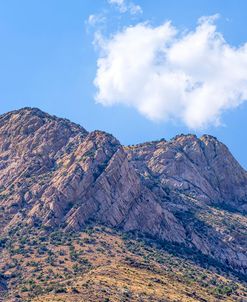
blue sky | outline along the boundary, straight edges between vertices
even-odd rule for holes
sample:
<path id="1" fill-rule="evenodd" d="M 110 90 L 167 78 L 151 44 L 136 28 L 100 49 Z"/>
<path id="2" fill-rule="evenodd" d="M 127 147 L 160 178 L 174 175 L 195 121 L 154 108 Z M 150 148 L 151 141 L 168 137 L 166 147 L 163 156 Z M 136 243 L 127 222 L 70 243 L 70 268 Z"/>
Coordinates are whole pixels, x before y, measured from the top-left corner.
<path id="1" fill-rule="evenodd" d="M 124 144 L 132 144 L 144 141 L 158 139 L 163 137 L 168 139 L 180 133 L 195 133 L 199 135 L 206 133 L 216 136 L 227 145 L 243 166 L 247 168 L 245 132 L 247 128 L 247 103 L 243 103 L 235 108 L 225 110 L 221 116 L 222 123 L 218 127 L 209 122 L 206 127 L 191 130 L 186 124 L 178 118 L 158 121 L 149 119 L 131 106 L 125 106 L 122 102 L 106 107 L 94 101 L 97 90 L 93 83 L 97 72 L 97 61 L 100 55 L 98 50 L 93 46 L 95 32 L 100 31 L 104 37 L 111 37 L 131 25 L 148 22 L 152 28 L 160 26 L 169 19 L 179 32 L 187 32 L 195 30 L 199 18 L 205 16 L 220 15 L 217 21 L 217 31 L 221 33 L 229 45 L 238 47 L 247 41 L 247 23 L 246 16 L 247 2 L 243 0 L 223 0 L 179 1 L 151 0 L 133 1 L 142 8 L 143 13 L 134 14 L 119 11 L 117 5 L 111 5 L 105 0 L 44 0 L 40 1 L 26 0 L 2 0 L 0 5 L 0 95 L 1 113 L 26 106 L 38 107 L 52 114 L 68 118 L 82 125 L 89 130 L 100 129 L 112 133 Z M 100 16 L 104 21 L 93 26 L 89 25 L 87 21 L 90 15 Z"/>

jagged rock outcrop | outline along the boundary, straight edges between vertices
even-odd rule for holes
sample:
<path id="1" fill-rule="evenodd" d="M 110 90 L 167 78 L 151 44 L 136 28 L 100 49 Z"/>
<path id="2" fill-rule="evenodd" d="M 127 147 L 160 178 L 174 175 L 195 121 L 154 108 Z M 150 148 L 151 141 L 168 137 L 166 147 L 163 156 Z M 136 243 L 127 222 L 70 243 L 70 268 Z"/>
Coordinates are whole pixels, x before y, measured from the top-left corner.
<path id="1" fill-rule="evenodd" d="M 170 141 L 163 140 L 151 143 L 146 143 L 131 147 L 126 149 L 129 158 L 143 177 L 152 181 L 156 181 L 164 187 L 182 192 L 191 196 L 195 196 L 206 201 L 211 202 L 215 204 L 220 203 L 234 208 L 239 211 L 247 211 L 247 173 L 233 157 L 225 145 L 220 142 L 214 137 L 207 135 L 198 138 L 194 135 L 182 135 L 176 137 Z"/>
<path id="2" fill-rule="evenodd" d="M 220 142 L 214 137 L 207 135 L 198 138 L 194 135 L 180 135 L 169 141 L 162 140 L 153 142 L 149 142 L 125 148 L 129 159 L 147 187 L 163 201 L 163 205 L 171 212 L 182 220 L 187 235 L 188 245 L 194 246 L 205 254 L 231 265 L 246 269 L 247 265 L 246 245 L 247 229 L 246 211 L 247 207 L 247 173 L 233 157 L 225 145 Z M 224 219 L 218 218 L 222 215 Z M 220 209 L 215 210 L 214 206 Z M 242 214 L 235 214 L 235 211 Z M 227 212 L 222 211 L 227 208 Z M 237 224 L 240 229 L 236 228 Z"/>
<path id="3" fill-rule="evenodd" d="M 60 227 L 66 230 L 78 230 L 93 222 L 119 228 L 126 231 L 138 231 L 158 239 L 178 243 L 196 250 L 240 271 L 244 272 L 247 266 L 246 247 L 246 232 L 247 222 L 244 213 L 246 209 L 247 191 L 247 178 L 246 173 L 235 160 L 225 146 L 212 137 L 204 136 L 200 139 L 191 135 L 179 136 L 168 142 L 162 141 L 143 144 L 131 147 L 123 147 L 113 136 L 101 131 L 88 132 L 83 128 L 67 120 L 48 115 L 38 109 L 26 108 L 1 115 L 0 117 L 0 232 L 5 234 L 20 225 L 41 226 L 48 230 Z M 222 222 L 226 217 L 232 228 Z M 227 212 L 220 208 L 228 208 Z M 240 214 L 233 213 L 233 209 Z M 222 215 L 222 220 L 217 219 Z"/>
<path id="4" fill-rule="evenodd" d="M 55 118 L 36 109 L 23 108 L 25 109 L 4 115 L 0 120 L 1 162 L 0 182 L 2 190 L 2 204 L 5 208 L 5 222 L 2 220 L 3 229 L 8 230 L 15 225 L 24 221 L 31 225 L 37 225 L 41 224 L 47 227 L 53 227 L 62 225 L 67 229 L 79 229 L 92 220 L 115 227 L 120 227 L 126 230 L 139 230 L 164 239 L 183 243 L 185 239 L 185 233 L 183 227 L 173 215 L 165 209 L 161 207 L 156 196 L 147 188 L 143 184 L 132 166 L 127 159 L 127 155 L 118 141 L 110 135 L 99 131 L 88 133 L 81 127 L 62 119 Z"/>

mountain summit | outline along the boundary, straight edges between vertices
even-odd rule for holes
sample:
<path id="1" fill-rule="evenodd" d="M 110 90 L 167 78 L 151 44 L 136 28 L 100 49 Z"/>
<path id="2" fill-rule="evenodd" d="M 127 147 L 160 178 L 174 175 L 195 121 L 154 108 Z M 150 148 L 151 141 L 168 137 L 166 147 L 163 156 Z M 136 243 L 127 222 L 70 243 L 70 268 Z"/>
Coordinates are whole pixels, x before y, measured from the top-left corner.
<path id="1" fill-rule="evenodd" d="M 69 232 L 82 230 L 88 225 L 102 225 L 127 232 L 138 233 L 163 243 L 175 244 L 206 256 L 237 272 L 246 273 L 247 266 L 246 245 L 246 232 L 247 222 L 245 214 L 247 210 L 247 173 L 232 156 L 227 147 L 212 136 L 206 135 L 199 138 L 194 135 L 179 135 L 169 141 L 162 140 L 131 146 L 123 146 L 111 135 L 101 131 L 88 132 L 82 127 L 67 120 L 47 114 L 36 108 L 25 108 L 0 115 L 0 231 L 3 236 L 24 227 L 42 228 L 47 232 L 58 229 L 62 229 Z"/>

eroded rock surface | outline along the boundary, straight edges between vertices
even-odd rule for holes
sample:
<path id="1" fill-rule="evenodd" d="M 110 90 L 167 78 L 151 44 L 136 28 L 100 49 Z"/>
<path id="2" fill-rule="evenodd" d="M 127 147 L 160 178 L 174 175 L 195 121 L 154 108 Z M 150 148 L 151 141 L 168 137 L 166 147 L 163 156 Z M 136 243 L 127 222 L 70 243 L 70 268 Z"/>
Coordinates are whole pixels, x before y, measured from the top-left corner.
<path id="1" fill-rule="evenodd" d="M 194 135 L 182 135 L 176 137 L 170 141 L 163 140 L 151 143 L 145 143 L 125 149 L 128 153 L 129 158 L 143 177 L 152 181 L 157 181 L 165 188 L 179 191 L 215 204 L 220 203 L 227 206 L 231 206 L 239 211 L 246 211 L 247 189 L 247 173 L 233 157 L 226 146 L 220 142 L 214 137 L 207 135 L 198 138 Z"/>
<path id="2" fill-rule="evenodd" d="M 226 146 L 219 142 L 215 138 L 206 135 L 200 138 L 190 135 L 181 135 L 168 142 L 163 140 L 125 148 L 113 136 L 101 131 L 88 132 L 83 128 L 67 120 L 48 115 L 38 109 L 25 108 L 5 114 L 0 117 L 0 231 L 4 234 L 23 224 L 34 226 L 41 226 L 48 230 L 60 227 L 69 230 L 80 230 L 89 223 L 96 223 L 119 228 L 126 231 L 138 231 L 158 239 L 178 243 L 209 256 L 241 272 L 245 272 L 247 266 L 246 249 L 246 233 L 247 221 L 245 216 L 247 195 L 247 178 L 246 173 L 232 156 Z"/>

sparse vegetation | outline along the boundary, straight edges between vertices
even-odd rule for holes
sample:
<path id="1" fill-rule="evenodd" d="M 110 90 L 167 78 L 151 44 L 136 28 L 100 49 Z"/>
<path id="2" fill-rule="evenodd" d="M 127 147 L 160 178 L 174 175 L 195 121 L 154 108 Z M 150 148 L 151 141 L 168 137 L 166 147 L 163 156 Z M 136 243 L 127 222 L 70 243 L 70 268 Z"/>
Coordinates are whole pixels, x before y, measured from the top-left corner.
<path id="1" fill-rule="evenodd" d="M 121 235 L 117 231 L 98 226 L 94 228 L 89 228 L 80 233 L 66 233 L 62 231 L 55 231 L 47 235 L 42 228 L 29 230 L 21 227 L 12 230 L 11 235 L 1 239 L 1 257 L 2 261 L 0 265 L 1 275 L 9 277 L 9 284 L 13 290 L 9 292 L 9 296 L 19 296 L 20 301 L 29 302 L 63 301 L 67 302 L 92 301 L 175 301 L 244 301 L 247 296 L 243 283 L 232 277 L 223 276 L 208 269 L 204 269 L 193 262 L 174 255 L 171 251 L 162 249 L 157 245 L 149 243 L 130 234 Z"/>

